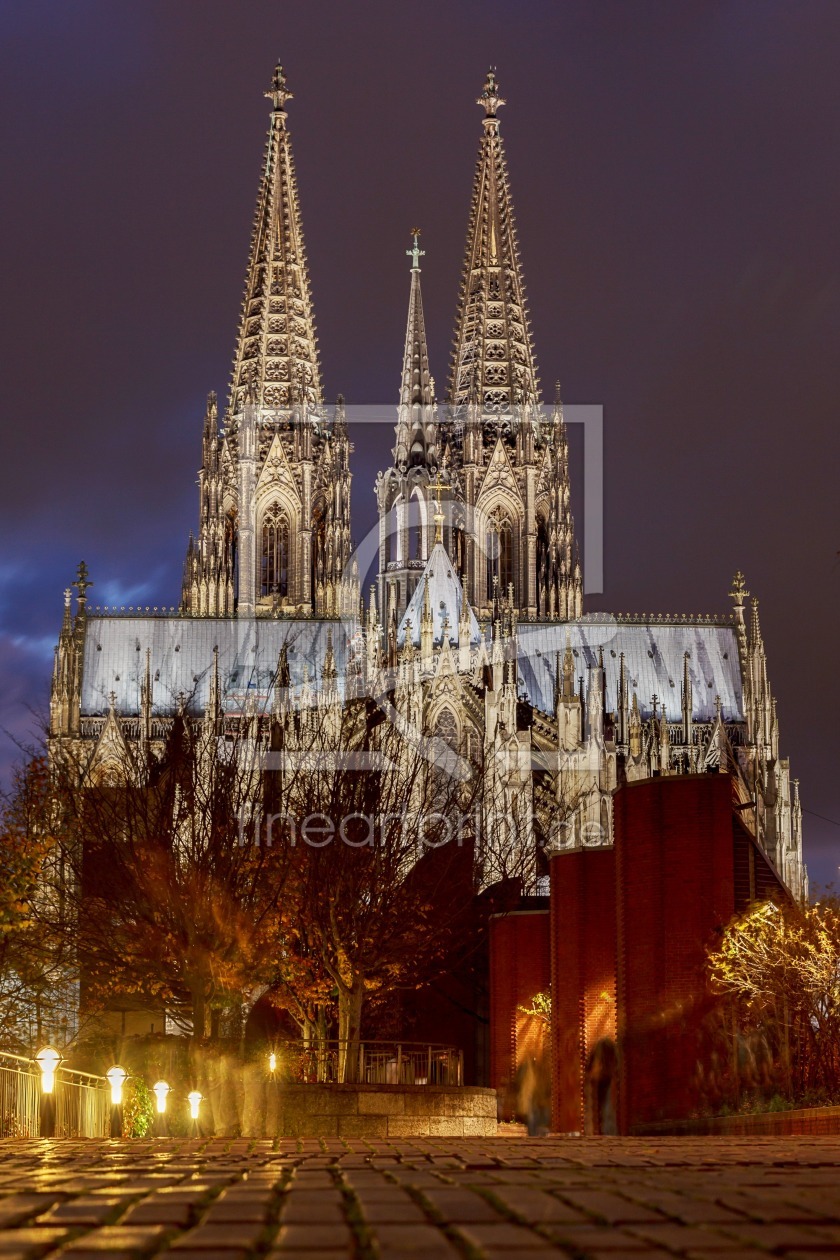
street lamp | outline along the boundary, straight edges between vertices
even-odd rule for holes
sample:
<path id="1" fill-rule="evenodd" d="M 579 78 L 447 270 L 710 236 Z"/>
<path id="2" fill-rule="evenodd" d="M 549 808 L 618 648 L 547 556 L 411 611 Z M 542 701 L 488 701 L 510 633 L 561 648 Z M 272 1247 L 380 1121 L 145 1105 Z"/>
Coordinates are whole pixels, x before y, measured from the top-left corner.
<path id="1" fill-rule="evenodd" d="M 119 1137 L 123 1136 L 122 1097 L 123 1084 L 127 1077 L 126 1071 L 120 1065 L 113 1065 L 106 1073 L 106 1078 L 109 1083 L 111 1091 L 111 1112 L 110 1133 L 111 1137 Z"/>
<path id="2" fill-rule="evenodd" d="M 277 1063 L 277 1055 L 272 1051 L 269 1055 L 269 1070 L 272 1074 L 276 1071 Z"/>
<path id="3" fill-rule="evenodd" d="M 153 1085 L 152 1090 L 155 1096 L 157 1113 L 155 1126 L 156 1136 L 166 1137 L 166 1120 L 167 1096 L 171 1091 L 171 1087 L 164 1080 L 160 1080 Z"/>
<path id="4" fill-rule="evenodd" d="M 106 1079 L 108 1080 L 111 1090 L 111 1103 L 113 1107 L 118 1107 L 122 1105 L 122 1094 L 123 1084 L 127 1077 L 125 1070 L 120 1065 L 113 1065 L 106 1073 Z"/>
<path id="5" fill-rule="evenodd" d="M 37 1053 L 35 1058 L 41 1073 L 41 1094 L 39 1118 L 40 1136 L 45 1137 L 55 1137 L 55 1102 L 54 1093 L 56 1077 L 56 1072 L 62 1057 L 59 1052 L 51 1046 L 46 1046 Z"/>
<path id="6" fill-rule="evenodd" d="M 45 1095 L 53 1094 L 55 1083 L 55 1074 L 62 1057 L 53 1047 L 47 1046 L 40 1050 L 35 1057 L 41 1071 L 41 1092 Z"/>
<path id="7" fill-rule="evenodd" d="M 161 1080 L 153 1085 L 152 1090 L 156 1099 L 156 1107 L 157 1113 L 161 1116 L 165 1115 L 167 1107 L 167 1097 L 172 1088 L 165 1081 Z"/>
<path id="8" fill-rule="evenodd" d="M 199 1090 L 191 1090 L 187 1096 L 190 1109 L 190 1114 L 193 1125 L 193 1134 L 198 1134 L 198 1125 L 200 1105 L 203 1100 L 203 1096 Z"/>

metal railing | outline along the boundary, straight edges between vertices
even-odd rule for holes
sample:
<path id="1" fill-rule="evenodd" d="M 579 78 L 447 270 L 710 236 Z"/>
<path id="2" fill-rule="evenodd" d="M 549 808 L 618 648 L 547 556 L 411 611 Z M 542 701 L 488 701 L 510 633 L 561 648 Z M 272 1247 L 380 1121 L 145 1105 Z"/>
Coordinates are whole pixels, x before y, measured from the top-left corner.
<path id="1" fill-rule="evenodd" d="M 110 1088 L 105 1078 L 81 1071 L 59 1067 L 56 1074 L 55 1098 L 56 1104 L 55 1137 L 108 1137 L 110 1128 Z"/>
<path id="2" fill-rule="evenodd" d="M 354 1051 L 347 1043 L 331 1040 L 306 1046 L 300 1042 L 284 1041 L 271 1046 L 276 1065 L 272 1074 L 279 1080 L 291 1083 L 340 1083 L 430 1085 L 463 1085 L 463 1054 L 459 1048 L 438 1044 L 404 1042 L 364 1041 Z"/>
<path id="3" fill-rule="evenodd" d="M 110 1087 L 104 1077 L 60 1066 L 56 1069 L 54 1090 L 51 1097 L 54 1101 L 54 1137 L 105 1137 L 109 1135 L 110 1117 Z M 41 1088 L 41 1073 L 35 1060 L 0 1050 L 0 1137 L 36 1137 L 40 1135 L 43 1100 Z"/>
<path id="4" fill-rule="evenodd" d="M 40 1132 L 40 1072 L 30 1059 L 0 1051 L 0 1137 L 38 1137 Z"/>

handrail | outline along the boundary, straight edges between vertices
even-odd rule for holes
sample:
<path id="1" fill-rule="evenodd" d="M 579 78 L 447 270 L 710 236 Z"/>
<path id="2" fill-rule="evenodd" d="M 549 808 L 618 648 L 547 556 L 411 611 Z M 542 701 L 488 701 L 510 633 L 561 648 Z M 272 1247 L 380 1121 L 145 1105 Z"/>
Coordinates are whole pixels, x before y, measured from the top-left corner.
<path id="1" fill-rule="evenodd" d="M 463 1051 L 452 1044 L 421 1042 L 405 1042 L 398 1039 L 349 1041 L 345 1039 L 327 1039 L 306 1044 L 300 1039 L 279 1039 L 268 1043 L 270 1053 L 268 1069 L 274 1081 L 295 1080 L 302 1084 L 313 1083 L 415 1084 L 420 1085 L 445 1084 L 461 1085 L 463 1081 Z"/>
<path id="2" fill-rule="evenodd" d="M 446 1051 L 458 1051 L 461 1049 L 451 1043 L 437 1043 L 425 1041 L 410 1041 L 399 1038 L 393 1038 L 377 1040 L 366 1038 L 361 1038 L 358 1044 L 368 1047 L 378 1047 L 383 1046 L 394 1047 L 398 1046 Z M 313 1038 L 311 1047 L 350 1045 L 355 1043 L 346 1039 L 327 1038 L 322 1041 Z M 302 1039 L 288 1038 L 283 1038 L 271 1041 L 271 1045 L 294 1046 L 301 1048 L 308 1048 Z"/>
<path id="3" fill-rule="evenodd" d="M 60 1072 L 69 1075 L 79 1076 L 107 1084 L 107 1078 L 103 1075 L 87 1072 L 81 1069 L 68 1067 L 60 1062 L 56 1069 L 56 1073 Z M 10 1059 L 30 1067 L 37 1073 L 41 1073 L 37 1060 L 27 1056 L 19 1055 L 9 1051 L 0 1050 L 0 1059 Z"/>

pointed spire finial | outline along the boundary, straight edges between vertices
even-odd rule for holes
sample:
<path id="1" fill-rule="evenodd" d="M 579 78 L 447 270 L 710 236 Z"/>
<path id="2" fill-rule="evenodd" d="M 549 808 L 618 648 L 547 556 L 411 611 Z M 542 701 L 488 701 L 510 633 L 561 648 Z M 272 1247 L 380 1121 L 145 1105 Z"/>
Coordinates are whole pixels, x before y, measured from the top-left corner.
<path id="1" fill-rule="evenodd" d="M 293 94 L 288 90 L 286 76 L 282 66 L 279 62 L 275 68 L 272 80 L 271 89 L 264 94 L 266 98 L 271 100 L 275 112 L 284 112 L 285 101 L 293 98 Z"/>
<path id="2" fill-rule="evenodd" d="M 425 256 L 425 251 L 419 248 L 419 239 L 421 232 L 420 227 L 413 227 L 411 231 L 413 242 L 412 248 L 406 251 L 406 255 L 412 258 L 412 270 L 416 271 L 420 271 L 420 266 L 419 261 L 420 257 Z"/>
<path id="3" fill-rule="evenodd" d="M 733 579 L 733 584 L 730 592 L 730 596 L 733 600 L 736 608 L 742 607 L 745 599 L 750 593 L 746 588 L 745 579 L 742 572 L 738 570 Z"/>
<path id="4" fill-rule="evenodd" d="M 93 585 L 89 578 L 89 572 L 85 562 L 81 561 L 78 567 L 76 580 L 72 584 L 77 590 L 80 604 L 84 604 L 86 600 L 86 594 L 89 587 Z"/>
<path id="5" fill-rule="evenodd" d="M 484 107 L 486 118 L 495 120 L 497 109 L 506 103 L 505 99 L 500 96 L 494 66 L 489 68 L 483 91 L 476 103 Z"/>

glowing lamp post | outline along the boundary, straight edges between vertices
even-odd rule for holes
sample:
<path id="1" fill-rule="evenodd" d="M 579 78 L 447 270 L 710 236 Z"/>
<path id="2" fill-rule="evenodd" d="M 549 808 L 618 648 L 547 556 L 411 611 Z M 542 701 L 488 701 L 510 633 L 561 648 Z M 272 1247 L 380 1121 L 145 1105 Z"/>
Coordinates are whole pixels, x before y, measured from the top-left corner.
<path id="1" fill-rule="evenodd" d="M 54 1048 L 47 1046 L 38 1052 L 36 1059 L 41 1072 L 41 1088 L 42 1094 L 48 1095 L 53 1093 L 55 1084 L 55 1073 L 61 1061 L 61 1055 Z"/>
<path id="2" fill-rule="evenodd" d="M 156 1102 L 157 1121 L 156 1126 L 158 1136 L 165 1136 L 166 1128 L 166 1121 L 167 1099 L 168 1095 L 171 1091 L 171 1087 L 164 1080 L 160 1080 L 153 1085 L 152 1090 L 155 1096 Z"/>
<path id="3" fill-rule="evenodd" d="M 127 1074 L 121 1066 L 114 1065 L 105 1073 L 111 1089 L 111 1102 L 112 1106 L 117 1107 L 121 1106 L 123 1100 L 122 1096 L 123 1084 L 127 1077 Z"/>
<path id="4" fill-rule="evenodd" d="M 268 1055 L 269 1082 L 263 1096 L 267 1111 L 265 1119 L 266 1126 L 266 1132 L 279 1131 L 276 1127 L 280 1121 L 278 1113 L 279 1091 L 277 1087 L 278 1081 L 277 1075 L 278 1055 L 272 1050 Z"/>
<path id="5" fill-rule="evenodd" d="M 197 1089 L 189 1092 L 187 1097 L 190 1109 L 190 1113 L 192 1124 L 193 1134 L 197 1136 L 199 1129 L 198 1123 L 199 1119 L 200 1105 L 203 1100 L 203 1096 Z"/>
<path id="6" fill-rule="evenodd" d="M 123 1118 L 122 1114 L 123 1092 L 123 1084 L 127 1077 L 125 1070 L 120 1065 L 114 1065 L 106 1073 L 106 1078 L 109 1082 L 111 1093 L 111 1110 L 110 1133 L 111 1137 L 123 1137 Z"/>
<path id="7" fill-rule="evenodd" d="M 35 1057 L 41 1073 L 40 1135 L 44 1137 L 53 1137 L 55 1133 L 55 1102 L 54 1093 L 57 1069 L 61 1061 L 61 1054 L 50 1045 L 40 1050 Z"/>

